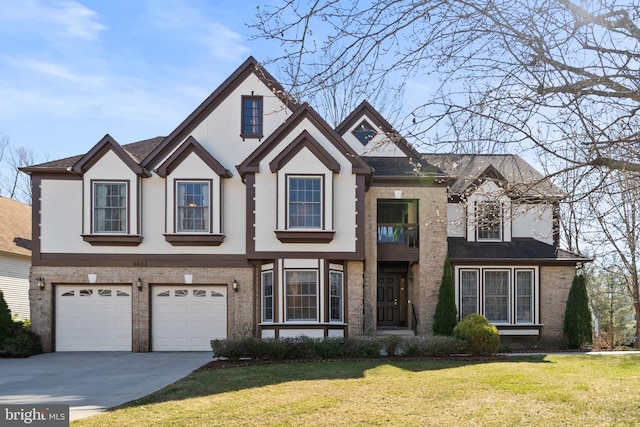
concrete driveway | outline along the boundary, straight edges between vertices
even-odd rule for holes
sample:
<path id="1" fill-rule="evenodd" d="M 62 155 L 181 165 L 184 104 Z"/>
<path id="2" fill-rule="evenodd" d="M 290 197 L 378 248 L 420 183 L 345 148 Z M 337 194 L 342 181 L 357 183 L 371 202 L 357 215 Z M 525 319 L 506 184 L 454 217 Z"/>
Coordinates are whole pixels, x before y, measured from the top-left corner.
<path id="1" fill-rule="evenodd" d="M 212 360 L 212 352 L 164 352 L 142 353 L 118 352 L 57 352 L 38 355 L 23 359 L 0 359 L 0 404 L 70 404 L 70 420 L 83 418 L 103 411 L 109 408 L 138 398 L 160 389 L 182 378 Z"/>

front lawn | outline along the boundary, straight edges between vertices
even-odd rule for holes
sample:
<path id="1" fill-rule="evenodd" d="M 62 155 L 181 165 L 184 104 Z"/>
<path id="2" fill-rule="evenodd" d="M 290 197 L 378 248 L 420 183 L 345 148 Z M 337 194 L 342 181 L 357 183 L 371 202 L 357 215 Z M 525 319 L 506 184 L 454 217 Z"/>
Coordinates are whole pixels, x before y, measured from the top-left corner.
<path id="1" fill-rule="evenodd" d="M 268 426 L 379 426 L 538 425 L 542 426 L 577 425 L 640 425 L 640 354 L 624 355 L 561 355 L 517 357 L 494 361 L 452 360 L 379 360 L 288 363 L 230 368 L 196 372 L 162 390 L 107 413 L 73 422 L 73 426 Z"/>

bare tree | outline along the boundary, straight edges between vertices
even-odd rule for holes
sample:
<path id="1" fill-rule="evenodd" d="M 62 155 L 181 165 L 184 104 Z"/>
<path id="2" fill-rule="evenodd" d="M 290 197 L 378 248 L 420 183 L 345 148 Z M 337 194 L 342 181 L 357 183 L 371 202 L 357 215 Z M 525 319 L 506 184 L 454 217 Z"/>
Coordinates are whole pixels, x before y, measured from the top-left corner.
<path id="1" fill-rule="evenodd" d="M 0 137 L 0 195 L 26 203 L 31 205 L 32 196 L 30 178 L 27 174 L 21 172 L 19 168 L 35 164 L 35 156 L 33 150 L 23 147 L 15 147 L 11 145 L 9 137 L 4 135 Z"/>
<path id="2" fill-rule="evenodd" d="M 454 143 L 460 145 L 464 136 L 449 125 L 481 118 L 486 122 L 484 136 L 497 142 L 535 148 L 563 162 L 563 171 L 576 170 L 591 184 L 585 190 L 596 188 L 601 182 L 588 179 L 592 171 L 627 170 L 640 172 L 640 155 L 636 117 L 640 108 L 640 29 L 636 24 L 640 12 L 638 0 L 623 2 L 608 0 L 574 2 L 570 0 L 425 0 L 355 2 L 324 0 L 305 2 L 287 0 L 280 6 L 262 8 L 253 27 L 259 37 L 275 40 L 282 44 L 284 55 L 269 60 L 289 64 L 286 85 L 309 95 L 326 87 L 325 82 L 339 83 L 359 70 L 367 74 L 371 83 L 395 82 L 403 88 L 410 80 L 433 81 L 434 91 L 424 95 L 424 101 L 410 111 L 400 131 L 427 147 Z M 322 52 L 331 54 L 333 61 L 324 61 Z"/>

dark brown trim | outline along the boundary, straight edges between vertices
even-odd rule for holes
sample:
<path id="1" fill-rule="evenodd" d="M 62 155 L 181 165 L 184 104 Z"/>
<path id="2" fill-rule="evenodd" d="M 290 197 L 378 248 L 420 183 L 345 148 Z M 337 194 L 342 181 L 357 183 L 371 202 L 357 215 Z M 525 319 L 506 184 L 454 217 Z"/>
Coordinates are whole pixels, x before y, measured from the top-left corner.
<path id="1" fill-rule="evenodd" d="M 190 154 L 194 153 L 212 170 L 219 176 L 222 178 L 231 178 L 232 176 L 231 172 L 227 169 L 204 148 L 193 136 L 189 136 L 187 139 L 157 170 L 158 175 L 164 178 L 173 172 Z"/>
<path id="2" fill-rule="evenodd" d="M 41 213 L 42 209 L 41 204 L 41 199 L 42 195 L 41 191 L 42 177 L 38 175 L 39 176 L 32 176 L 31 179 L 32 204 L 31 211 L 31 236 L 32 234 L 31 243 L 32 241 L 31 250 L 31 260 L 40 258 L 41 244 L 41 236 L 42 232 L 41 227 L 42 222 Z"/>
<path id="3" fill-rule="evenodd" d="M 89 234 L 85 234 L 81 236 L 85 242 L 87 242 L 93 246 L 139 246 L 143 239 L 142 235 L 133 235 L 129 234 L 115 235 Z"/>
<path id="4" fill-rule="evenodd" d="M 342 138 L 305 102 L 254 151 L 241 164 L 236 167 L 242 177 L 249 173 L 255 173 L 259 172 L 259 166 L 261 161 L 288 135 L 305 119 L 310 121 L 312 125 L 322 133 L 325 138 L 337 148 L 352 165 L 352 173 L 370 175 L 373 171 Z"/>
<path id="5" fill-rule="evenodd" d="M 356 252 L 336 252 L 330 251 L 324 252 L 317 250 L 311 251 L 260 251 L 248 252 L 246 256 L 249 260 L 260 259 L 329 259 L 334 260 L 359 261 L 363 261 L 363 256 Z"/>
<path id="6" fill-rule="evenodd" d="M 257 95 L 253 95 L 253 91 L 251 95 L 241 95 L 240 130 L 240 136 L 243 140 L 246 139 L 262 139 L 264 135 L 263 136 L 264 118 L 264 107 L 263 96 Z M 253 133 L 244 133 L 244 124 L 245 114 L 244 101 L 247 100 L 260 100 L 260 119 L 259 132 Z"/>
<path id="7" fill-rule="evenodd" d="M 246 237 L 245 245 L 247 253 L 255 253 L 256 225 L 256 200 L 255 177 L 254 173 L 246 176 L 246 209 L 245 213 Z"/>
<path id="8" fill-rule="evenodd" d="M 274 231 L 279 241 L 283 243 L 330 243 L 333 239 L 335 235 L 335 231 L 311 231 L 278 230 Z"/>
<path id="9" fill-rule="evenodd" d="M 40 255 L 39 259 L 32 259 L 32 266 L 87 267 L 138 267 L 145 268 L 188 267 L 206 267 L 215 268 L 248 267 L 248 261 L 245 255 L 186 254 L 137 254 L 133 253 L 125 254 L 120 253 L 100 254 L 72 253 L 46 253 Z M 311 257 L 307 253 L 306 258 Z"/>
<path id="10" fill-rule="evenodd" d="M 436 186 L 442 187 L 443 186 L 447 186 L 455 181 L 455 178 L 443 175 L 433 175 L 397 176 L 377 176 L 374 171 L 374 175 L 370 187 L 386 187 L 390 186 L 399 187 L 413 187 Z"/>
<path id="11" fill-rule="evenodd" d="M 283 151 L 270 162 L 270 169 L 274 173 L 281 169 L 304 148 L 306 148 L 328 169 L 335 173 L 339 173 L 340 169 L 340 164 L 315 140 L 307 130 L 303 130 Z"/>
<path id="12" fill-rule="evenodd" d="M 285 89 L 281 86 L 269 72 L 260 65 L 256 59 L 251 56 L 239 67 L 204 101 L 160 144 L 142 161 L 142 167 L 151 168 L 165 157 L 218 107 L 249 75 L 253 74 L 273 93 L 282 101 L 285 107 L 293 111 L 300 105 L 289 96 Z"/>
<path id="13" fill-rule="evenodd" d="M 131 184 L 129 180 L 116 179 L 112 180 L 94 179 L 89 181 L 90 187 L 89 223 L 89 233 L 85 233 L 86 236 L 99 235 L 95 231 L 93 222 L 95 211 L 95 184 L 108 184 L 112 183 L 119 184 L 125 183 L 127 193 L 126 195 L 126 235 L 131 235 Z M 140 217 L 139 209 L 136 209 L 136 225 L 139 231 Z M 136 197 L 138 207 L 140 209 L 140 197 Z M 84 221 L 84 192 L 83 190 L 83 223 Z M 136 193 L 138 193 L 139 188 L 136 188 Z"/>
<path id="14" fill-rule="evenodd" d="M 212 234 L 214 228 L 213 225 L 213 220 L 214 216 L 213 213 L 214 207 L 213 203 L 214 199 L 213 187 L 214 181 L 211 179 L 181 179 L 177 178 L 172 181 L 173 185 L 173 205 L 171 208 L 173 211 L 173 233 L 166 233 L 165 236 L 190 234 L 193 235 L 205 235 Z M 208 193 L 209 201 L 209 230 L 197 232 L 193 233 L 189 231 L 180 232 L 177 227 L 178 217 L 178 185 L 182 183 L 207 183 L 209 187 L 209 195 Z M 221 194 L 220 202 L 220 206 L 214 206 L 222 212 L 222 196 Z"/>
<path id="15" fill-rule="evenodd" d="M 82 175 L 100 160 L 104 155 L 110 151 L 112 151 L 137 175 L 145 177 L 150 177 L 151 173 L 141 166 L 123 149 L 121 145 L 116 142 L 109 134 L 106 134 L 89 152 L 84 155 L 71 167 L 70 171 L 78 175 Z"/>
<path id="16" fill-rule="evenodd" d="M 221 234 L 194 234 L 190 233 L 188 234 L 164 234 L 165 240 L 173 246 L 219 246 L 223 243 L 225 236 Z"/>

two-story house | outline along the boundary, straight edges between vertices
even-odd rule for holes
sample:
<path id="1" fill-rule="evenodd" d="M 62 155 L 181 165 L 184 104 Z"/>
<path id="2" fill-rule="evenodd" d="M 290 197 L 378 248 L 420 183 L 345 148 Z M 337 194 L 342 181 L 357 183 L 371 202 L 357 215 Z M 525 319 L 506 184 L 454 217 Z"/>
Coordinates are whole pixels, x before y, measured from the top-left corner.
<path id="1" fill-rule="evenodd" d="M 250 57 L 169 135 L 123 145 L 107 135 L 85 154 L 22 169 L 31 174 L 33 189 L 33 260 L 31 292 L 32 329 L 41 336 L 46 351 L 101 350 L 153 351 L 168 350 L 210 350 L 210 339 L 255 336 L 266 338 L 355 336 L 395 328 L 429 335 L 444 261 L 448 252 L 455 266 L 460 314 L 472 311 L 472 305 L 498 325 L 504 333 L 561 340 L 564 305 L 576 265 L 585 259 L 560 251 L 552 238 L 556 221 L 545 193 L 533 201 L 532 215 L 526 199 L 514 199 L 503 183 L 522 178 L 496 165 L 481 172 L 469 187 L 478 190 L 470 195 L 456 194 L 460 175 L 445 157 L 422 157 L 366 102 L 334 130 L 307 104 L 297 104 L 256 60 Z M 499 237 L 493 234 L 495 212 L 482 207 L 486 186 L 493 186 L 502 202 Z M 515 245 L 530 258 L 512 260 L 509 245 Z M 475 297 L 470 285 L 476 271 Z M 506 289 L 490 290 L 506 281 Z M 517 221 L 520 210 L 526 218 Z M 524 312 L 528 300 L 530 315 Z"/>

